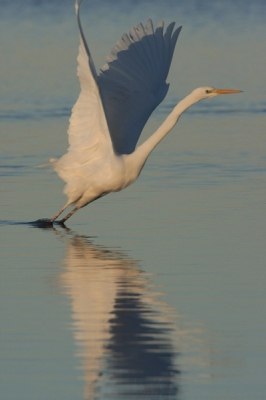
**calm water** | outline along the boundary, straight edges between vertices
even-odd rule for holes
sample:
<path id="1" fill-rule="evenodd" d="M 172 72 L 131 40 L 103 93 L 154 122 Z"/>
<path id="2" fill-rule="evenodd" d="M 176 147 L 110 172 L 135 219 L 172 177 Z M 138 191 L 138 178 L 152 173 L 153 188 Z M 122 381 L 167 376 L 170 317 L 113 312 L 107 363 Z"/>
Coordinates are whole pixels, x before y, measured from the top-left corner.
<path id="1" fill-rule="evenodd" d="M 176 127 L 152 154 L 136 184 L 120 193 L 107 196 L 80 211 L 69 221 L 67 230 L 55 225 L 53 229 L 41 229 L 28 222 L 54 215 L 65 201 L 62 191 L 63 184 L 55 174 L 38 166 L 64 153 L 68 144 L 66 133 L 70 110 L 79 92 L 76 70 L 78 37 L 72 2 L 11 2 L 0 1 L 1 81 L 0 118 L 1 140 L 0 171 L 1 179 L 0 226 L 1 248 L 1 286 L 0 393 L 3 400 L 133 399 L 218 400 L 227 399 L 260 400 L 265 398 L 266 346 L 265 236 L 266 210 L 265 63 L 265 2 L 198 1 L 135 2 L 83 1 L 82 21 L 96 64 L 100 67 L 116 40 L 133 25 L 150 17 L 183 25 L 169 78 L 170 92 L 145 129 L 142 140 L 154 131 L 177 101 L 197 86 L 207 85 L 243 89 L 244 94 L 202 102 L 183 115 Z"/>

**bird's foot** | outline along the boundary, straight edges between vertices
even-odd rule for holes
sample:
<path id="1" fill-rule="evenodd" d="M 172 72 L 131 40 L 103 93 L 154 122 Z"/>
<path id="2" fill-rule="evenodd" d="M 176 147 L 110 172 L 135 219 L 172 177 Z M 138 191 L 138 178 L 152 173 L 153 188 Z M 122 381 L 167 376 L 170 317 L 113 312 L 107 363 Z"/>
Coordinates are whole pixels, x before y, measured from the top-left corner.
<path id="1" fill-rule="evenodd" d="M 45 218 L 43 219 L 39 219 L 35 221 L 31 222 L 32 225 L 37 227 L 40 228 L 45 229 L 49 229 L 53 228 L 54 225 L 59 225 L 63 228 L 67 229 L 66 225 L 64 224 L 64 220 L 58 221 L 53 221 L 50 219 Z"/>
<path id="2" fill-rule="evenodd" d="M 63 218 L 62 220 L 56 221 L 55 220 L 52 224 L 60 225 L 62 227 L 66 229 L 68 229 L 64 222 L 65 222 Z"/>
<path id="3" fill-rule="evenodd" d="M 45 218 L 43 219 L 39 219 L 35 221 L 32 222 L 32 226 L 33 225 L 37 227 L 44 228 L 52 228 L 53 226 L 53 221 L 52 223 L 50 219 L 49 219 Z"/>

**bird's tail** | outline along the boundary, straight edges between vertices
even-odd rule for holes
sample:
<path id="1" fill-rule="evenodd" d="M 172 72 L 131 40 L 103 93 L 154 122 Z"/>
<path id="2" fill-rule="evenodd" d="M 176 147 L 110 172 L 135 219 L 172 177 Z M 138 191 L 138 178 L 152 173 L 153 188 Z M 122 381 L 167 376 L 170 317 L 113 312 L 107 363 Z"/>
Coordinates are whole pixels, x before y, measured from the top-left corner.
<path id="1" fill-rule="evenodd" d="M 51 168 L 49 169 L 53 168 L 54 170 L 55 164 L 56 164 L 58 160 L 54 158 L 52 158 L 49 160 L 50 162 L 45 164 L 37 165 L 37 168 Z"/>

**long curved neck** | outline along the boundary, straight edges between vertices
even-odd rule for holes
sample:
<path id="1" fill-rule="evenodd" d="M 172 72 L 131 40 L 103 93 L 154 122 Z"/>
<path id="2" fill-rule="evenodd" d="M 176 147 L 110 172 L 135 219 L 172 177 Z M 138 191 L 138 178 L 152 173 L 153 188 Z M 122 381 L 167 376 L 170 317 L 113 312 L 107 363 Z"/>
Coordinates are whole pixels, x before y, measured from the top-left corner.
<path id="1" fill-rule="evenodd" d="M 195 103 L 201 99 L 195 99 L 195 98 L 192 93 L 179 102 L 162 124 L 155 132 L 152 136 L 151 136 L 131 154 L 128 157 L 128 161 L 134 160 L 135 165 L 137 164 L 140 169 L 139 171 L 140 173 L 148 157 L 152 151 L 165 136 L 170 132 L 177 122 L 181 114 L 187 109 Z"/>

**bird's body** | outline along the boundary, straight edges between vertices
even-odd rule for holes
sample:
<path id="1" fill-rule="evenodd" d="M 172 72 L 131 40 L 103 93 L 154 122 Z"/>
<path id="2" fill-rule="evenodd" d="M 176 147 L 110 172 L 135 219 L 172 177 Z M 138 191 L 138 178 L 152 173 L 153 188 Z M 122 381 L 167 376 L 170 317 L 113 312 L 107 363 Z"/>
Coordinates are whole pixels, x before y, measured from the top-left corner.
<path id="1" fill-rule="evenodd" d="M 139 175 L 149 155 L 154 148 L 173 127 L 182 113 L 189 107 L 202 99 L 212 97 L 220 94 L 240 92 L 236 90 L 221 90 L 210 87 L 203 87 L 195 90 L 178 104 L 154 134 L 138 147 L 136 145 L 142 130 L 152 112 L 165 97 L 169 86 L 166 82 L 175 46 L 181 27 L 173 33 L 174 24 L 170 24 L 164 34 L 162 21 L 154 30 L 150 19 L 145 28 L 141 24 L 130 30 L 129 35 L 124 34 L 111 53 L 98 77 L 81 26 L 79 15 L 79 8 L 81 1 L 75 3 L 80 33 L 80 45 L 78 59 L 78 75 L 80 80 L 81 90 L 79 97 L 73 108 L 68 132 L 69 138 L 69 145 L 68 152 L 59 159 L 51 159 L 54 169 L 66 183 L 64 191 L 68 199 L 67 204 L 51 219 L 52 223 L 69 205 L 74 204 L 74 208 L 62 221 L 66 221 L 74 212 L 95 200 L 111 192 L 120 191 L 135 181 Z"/>
<path id="2" fill-rule="evenodd" d="M 55 169 L 61 178 L 67 182 L 65 189 L 65 194 L 67 195 L 71 202 L 70 204 L 74 203 L 81 208 L 90 202 L 110 192 L 120 191 L 135 181 L 138 175 L 138 172 L 136 168 L 131 168 L 130 163 L 124 155 L 115 154 L 111 149 L 104 149 L 107 151 L 102 151 L 101 157 L 93 158 L 93 160 L 83 164 L 76 163 L 76 166 L 68 170 L 64 165 L 72 161 L 69 153 L 64 156 L 56 162 Z"/>

